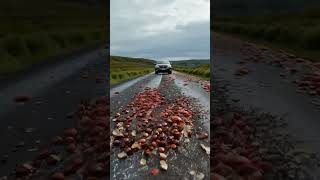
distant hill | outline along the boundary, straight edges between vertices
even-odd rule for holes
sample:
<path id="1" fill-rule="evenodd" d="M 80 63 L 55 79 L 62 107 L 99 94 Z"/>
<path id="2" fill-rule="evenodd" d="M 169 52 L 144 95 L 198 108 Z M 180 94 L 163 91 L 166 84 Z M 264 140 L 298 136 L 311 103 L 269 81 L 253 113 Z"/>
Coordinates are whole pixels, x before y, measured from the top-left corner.
<path id="1" fill-rule="evenodd" d="M 207 64 L 210 64 L 210 60 L 209 59 L 206 59 L 202 60 L 191 60 L 175 61 L 171 61 L 171 63 L 173 66 L 180 67 L 196 67 Z"/>
<path id="2" fill-rule="evenodd" d="M 238 16 L 259 15 L 274 14 L 272 15 L 291 12 L 298 11 L 311 8 L 320 7 L 320 0 L 216 0 L 212 2 L 212 8 L 213 6 L 212 12 L 214 16 Z"/>
<path id="3" fill-rule="evenodd" d="M 124 66 L 128 66 L 133 67 L 131 66 L 136 66 L 138 67 L 142 65 L 145 66 L 153 66 L 155 62 L 156 61 L 148 59 L 140 58 L 135 58 L 119 56 L 111 56 L 111 66 L 115 66 L 113 67 L 119 66 L 123 67 Z"/>

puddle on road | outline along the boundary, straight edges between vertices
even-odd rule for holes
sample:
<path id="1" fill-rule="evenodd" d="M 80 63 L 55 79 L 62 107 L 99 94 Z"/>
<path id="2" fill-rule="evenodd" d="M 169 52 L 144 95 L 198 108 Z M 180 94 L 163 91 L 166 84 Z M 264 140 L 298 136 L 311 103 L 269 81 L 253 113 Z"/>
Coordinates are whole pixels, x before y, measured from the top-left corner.
<path id="1" fill-rule="evenodd" d="M 138 82 L 142 80 L 147 78 L 148 77 L 154 73 L 150 73 L 150 74 L 145 75 L 134 79 L 127 82 L 119 85 L 115 87 L 110 89 L 110 97 L 111 97 L 115 96 L 115 92 L 121 92 L 129 88 Z"/>
<path id="2" fill-rule="evenodd" d="M 188 96 L 197 99 L 201 107 L 200 108 L 204 111 L 203 116 L 204 121 L 204 125 L 207 131 L 209 132 L 210 128 L 210 124 L 209 120 L 210 116 L 210 94 L 205 91 L 204 91 L 199 83 L 192 81 L 185 82 L 182 78 L 176 75 L 175 82 L 176 85 L 180 88 L 182 93 L 186 96 Z M 184 85 L 186 83 L 189 85 Z"/>
<path id="3" fill-rule="evenodd" d="M 162 79 L 162 76 L 164 75 L 156 75 L 155 78 L 154 78 L 146 84 L 146 87 L 154 88 L 158 88 Z"/>
<path id="4" fill-rule="evenodd" d="M 176 85 L 181 88 L 181 90 L 186 96 L 190 96 L 199 100 L 199 102 L 204 108 L 209 110 L 210 108 L 210 97 L 208 93 L 203 90 L 200 84 L 190 81 L 186 82 L 189 84 L 185 86 L 184 85 L 184 80 L 177 78 L 175 80 Z"/>

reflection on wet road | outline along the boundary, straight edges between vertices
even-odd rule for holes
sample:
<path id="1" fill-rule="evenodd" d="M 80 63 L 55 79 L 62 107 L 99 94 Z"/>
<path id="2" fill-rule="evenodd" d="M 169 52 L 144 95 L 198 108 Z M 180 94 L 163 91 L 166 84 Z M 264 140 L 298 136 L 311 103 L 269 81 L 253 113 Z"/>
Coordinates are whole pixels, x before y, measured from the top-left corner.
<path id="1" fill-rule="evenodd" d="M 128 82 L 118 85 L 110 90 L 110 97 L 113 97 L 117 91 L 118 94 L 119 93 L 129 88 L 138 82 L 145 79 L 145 78 L 149 78 L 147 77 L 151 76 L 151 74 L 147 74 L 149 75 L 142 76 L 132 80 L 129 80 Z"/>
<path id="2" fill-rule="evenodd" d="M 163 75 L 156 75 L 153 79 L 146 84 L 146 87 L 154 88 L 158 88 L 161 82 Z"/>

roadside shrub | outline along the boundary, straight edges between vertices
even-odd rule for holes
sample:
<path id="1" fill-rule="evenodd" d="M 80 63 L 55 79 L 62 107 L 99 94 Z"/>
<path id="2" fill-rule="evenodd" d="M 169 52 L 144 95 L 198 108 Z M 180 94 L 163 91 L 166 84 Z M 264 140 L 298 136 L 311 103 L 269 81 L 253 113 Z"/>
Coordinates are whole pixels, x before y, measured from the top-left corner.
<path id="1" fill-rule="evenodd" d="M 11 35 L 4 38 L 1 43 L 1 48 L 5 51 L 10 55 L 16 57 L 24 56 L 28 55 L 28 50 L 25 43 L 24 39 L 19 36 L 15 35 Z"/>
<path id="2" fill-rule="evenodd" d="M 176 67 L 175 70 L 178 71 L 185 73 L 190 74 L 197 76 L 208 78 L 210 78 L 210 65 L 203 65 L 199 66 L 190 68 L 192 67 Z"/>
<path id="3" fill-rule="evenodd" d="M 119 79 L 123 79 L 124 77 L 124 75 L 122 74 L 118 74 Z"/>
<path id="4" fill-rule="evenodd" d="M 201 75 L 201 71 L 197 69 L 195 70 L 194 71 L 193 69 L 192 74 L 198 75 Z"/>
<path id="5" fill-rule="evenodd" d="M 210 71 L 206 72 L 205 75 L 204 73 L 205 77 L 210 78 Z"/>
<path id="6" fill-rule="evenodd" d="M 117 74 L 111 74 L 111 78 L 113 79 L 117 79 Z"/>

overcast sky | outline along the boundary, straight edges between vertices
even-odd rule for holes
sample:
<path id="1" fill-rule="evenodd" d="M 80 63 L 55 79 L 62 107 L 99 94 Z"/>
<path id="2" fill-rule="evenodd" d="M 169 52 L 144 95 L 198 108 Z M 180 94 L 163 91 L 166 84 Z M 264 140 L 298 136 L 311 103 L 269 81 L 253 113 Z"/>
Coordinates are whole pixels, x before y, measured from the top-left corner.
<path id="1" fill-rule="evenodd" d="M 127 56 L 132 57 L 140 57 L 154 59 L 209 59 L 210 55 L 210 0 L 111 0 L 110 29 L 111 27 L 111 55 Z"/>

